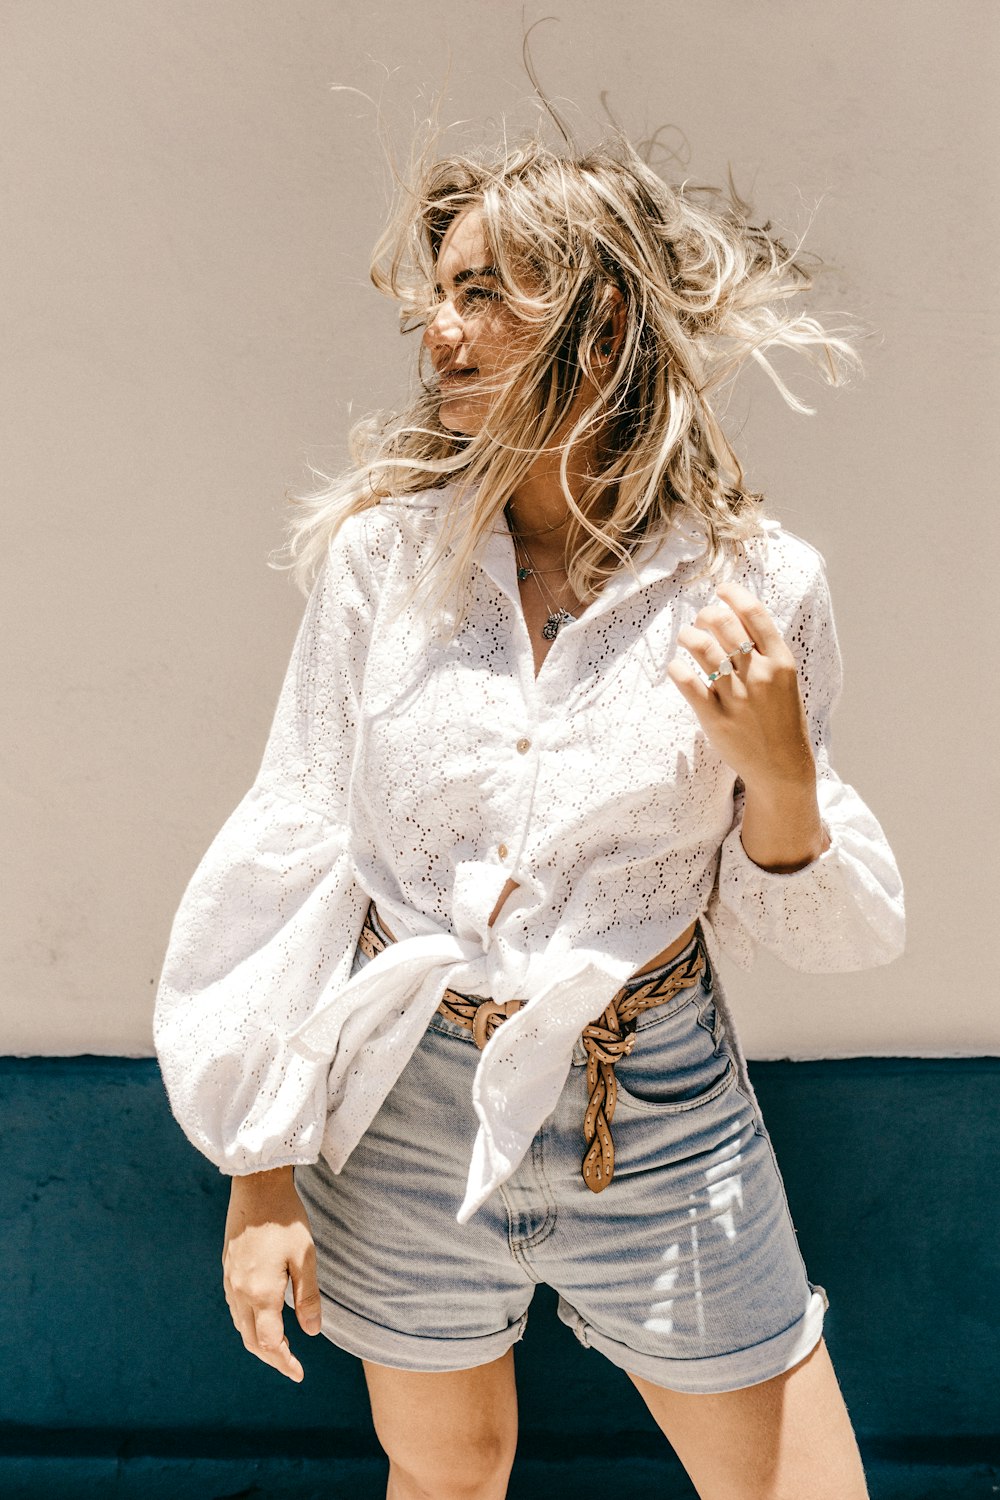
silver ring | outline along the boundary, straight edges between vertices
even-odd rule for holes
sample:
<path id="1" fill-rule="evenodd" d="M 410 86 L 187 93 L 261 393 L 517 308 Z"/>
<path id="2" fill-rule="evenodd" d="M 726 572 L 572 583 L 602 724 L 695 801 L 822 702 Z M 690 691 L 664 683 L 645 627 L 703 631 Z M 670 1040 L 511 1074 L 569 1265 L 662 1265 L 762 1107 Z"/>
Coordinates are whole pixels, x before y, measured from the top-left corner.
<path id="1" fill-rule="evenodd" d="M 714 684 L 719 677 L 729 676 L 734 672 L 733 661 L 736 656 L 749 654 L 755 649 L 753 641 L 746 639 L 738 647 L 723 657 L 718 669 L 708 675 L 707 680 L 709 684 Z"/>

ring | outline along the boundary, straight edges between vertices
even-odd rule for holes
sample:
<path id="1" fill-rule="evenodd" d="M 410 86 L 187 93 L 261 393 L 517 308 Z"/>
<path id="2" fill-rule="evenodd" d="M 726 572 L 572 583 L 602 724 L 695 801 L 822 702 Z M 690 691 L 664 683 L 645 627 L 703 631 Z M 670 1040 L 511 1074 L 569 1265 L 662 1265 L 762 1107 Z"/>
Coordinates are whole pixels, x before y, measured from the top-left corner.
<path id="1" fill-rule="evenodd" d="M 747 655 L 755 649 L 754 644 L 751 640 L 746 639 L 736 648 L 722 659 L 718 669 L 708 675 L 707 680 L 710 685 L 715 683 L 718 678 L 730 675 L 734 672 L 733 658 L 739 655 Z"/>

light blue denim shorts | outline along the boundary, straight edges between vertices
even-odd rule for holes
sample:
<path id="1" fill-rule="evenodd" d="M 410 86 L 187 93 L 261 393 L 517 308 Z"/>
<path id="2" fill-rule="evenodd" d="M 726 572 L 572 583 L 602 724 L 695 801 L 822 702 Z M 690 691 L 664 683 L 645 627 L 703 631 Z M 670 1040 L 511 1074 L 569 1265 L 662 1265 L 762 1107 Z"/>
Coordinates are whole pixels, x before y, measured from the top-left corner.
<path id="1" fill-rule="evenodd" d="M 349 1353 L 387 1367 L 430 1372 L 466 1369 L 496 1360 L 523 1335 L 534 1287 L 545 1282 L 557 1291 L 559 1316 L 583 1342 L 625 1370 L 663 1387 L 694 1393 L 723 1392 L 764 1381 L 796 1365 L 821 1338 L 827 1294 L 808 1280 L 770 1138 L 757 1105 L 740 1091 L 733 1049 L 715 1000 L 720 984 L 708 965 L 702 978 L 638 1017 L 636 1046 L 616 1064 L 619 1093 L 612 1124 L 616 1172 L 604 1192 L 593 1194 L 582 1180 L 583 1118 L 588 1096 L 584 1048 L 578 1044 L 562 1095 L 519 1167 L 465 1226 L 457 1222 L 477 1125 L 470 1094 L 479 1054 L 470 1032 L 438 1013 L 391 1092 L 339 1175 L 324 1161 L 294 1171 L 316 1242 L 324 1334 Z M 689 958 L 700 935 L 669 966 Z M 369 961 L 358 951 L 354 971 Z"/>

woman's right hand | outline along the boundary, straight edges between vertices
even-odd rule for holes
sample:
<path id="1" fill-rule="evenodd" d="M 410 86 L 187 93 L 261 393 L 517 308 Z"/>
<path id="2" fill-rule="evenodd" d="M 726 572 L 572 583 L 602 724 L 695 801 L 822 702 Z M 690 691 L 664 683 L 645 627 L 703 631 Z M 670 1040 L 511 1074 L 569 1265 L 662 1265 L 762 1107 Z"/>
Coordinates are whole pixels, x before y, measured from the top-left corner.
<path id="1" fill-rule="evenodd" d="M 235 1325 L 248 1351 L 297 1383 L 305 1378 L 302 1366 L 289 1347 L 283 1324 L 284 1293 L 291 1278 L 297 1320 L 304 1331 L 313 1336 L 321 1331 L 321 1307 L 316 1272 L 315 1249 L 306 1212 L 295 1188 L 291 1166 L 233 1178 L 222 1259 L 226 1300 Z"/>

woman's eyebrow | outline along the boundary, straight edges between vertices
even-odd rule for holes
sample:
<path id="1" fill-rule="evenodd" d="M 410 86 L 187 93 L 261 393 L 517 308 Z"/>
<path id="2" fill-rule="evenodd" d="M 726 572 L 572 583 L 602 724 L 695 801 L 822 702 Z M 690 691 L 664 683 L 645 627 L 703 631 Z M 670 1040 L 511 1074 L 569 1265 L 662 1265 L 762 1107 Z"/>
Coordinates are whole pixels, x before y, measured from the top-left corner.
<path id="1" fill-rule="evenodd" d="M 493 266 L 483 266 L 481 267 L 468 267 L 457 273 L 452 280 L 452 285 L 456 287 L 471 279 L 478 278 L 498 278 L 497 268 Z M 444 291 L 440 283 L 435 283 L 435 291 L 440 294 Z"/>

